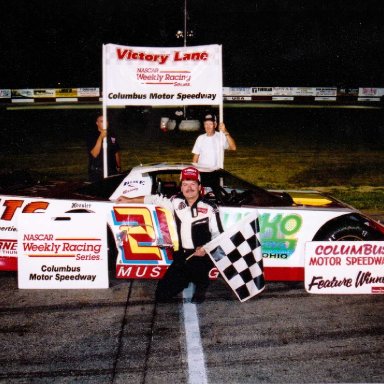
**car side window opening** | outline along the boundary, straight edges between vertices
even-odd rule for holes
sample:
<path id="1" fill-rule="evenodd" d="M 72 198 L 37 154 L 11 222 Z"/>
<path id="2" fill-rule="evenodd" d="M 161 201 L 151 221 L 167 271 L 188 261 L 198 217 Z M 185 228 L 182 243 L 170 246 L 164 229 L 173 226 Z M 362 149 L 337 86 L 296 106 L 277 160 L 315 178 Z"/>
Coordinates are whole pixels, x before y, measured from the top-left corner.
<path id="1" fill-rule="evenodd" d="M 165 196 L 170 197 L 176 194 L 180 191 L 179 182 L 180 172 L 178 169 L 176 173 L 163 173 L 159 172 L 152 175 L 153 182 L 152 193 L 155 194 L 160 194 Z"/>

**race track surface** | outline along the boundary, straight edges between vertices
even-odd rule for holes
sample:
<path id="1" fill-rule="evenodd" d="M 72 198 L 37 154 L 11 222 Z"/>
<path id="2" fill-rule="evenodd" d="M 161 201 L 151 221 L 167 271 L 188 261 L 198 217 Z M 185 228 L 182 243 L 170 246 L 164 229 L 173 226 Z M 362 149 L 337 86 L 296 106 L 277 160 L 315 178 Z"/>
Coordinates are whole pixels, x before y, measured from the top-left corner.
<path id="1" fill-rule="evenodd" d="M 190 289 L 172 303 L 160 304 L 154 302 L 155 281 L 143 280 L 128 281 L 111 279 L 109 290 L 18 290 L 16 273 L 0 273 L 0 303 L 1 383 L 233 383 L 384 383 L 384 295 L 311 295 L 305 292 L 302 284 L 269 283 L 261 295 L 241 304 L 222 280 L 212 281 L 205 304 L 195 305 L 190 303 Z"/>

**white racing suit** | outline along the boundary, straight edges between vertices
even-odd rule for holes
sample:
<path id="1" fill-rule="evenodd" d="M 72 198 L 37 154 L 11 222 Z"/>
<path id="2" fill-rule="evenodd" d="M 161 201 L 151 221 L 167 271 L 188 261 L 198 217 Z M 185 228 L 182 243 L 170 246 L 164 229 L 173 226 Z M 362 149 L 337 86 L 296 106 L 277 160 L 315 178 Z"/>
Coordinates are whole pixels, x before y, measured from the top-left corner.
<path id="1" fill-rule="evenodd" d="M 223 231 L 217 206 L 208 200 L 200 198 L 190 207 L 182 194 L 180 193 L 169 199 L 158 195 L 150 196 L 145 197 L 145 203 L 149 203 L 162 206 L 173 211 L 181 244 L 180 250 L 174 253 L 174 259 L 163 278 L 158 284 L 155 296 L 159 299 L 165 299 L 173 297 L 187 287 L 190 282 L 194 283 L 196 287 L 206 289 L 209 284 L 209 272 L 213 266 L 208 254 L 202 257 L 194 256 L 186 261 L 187 257 L 194 253 L 195 249 L 207 243 Z"/>

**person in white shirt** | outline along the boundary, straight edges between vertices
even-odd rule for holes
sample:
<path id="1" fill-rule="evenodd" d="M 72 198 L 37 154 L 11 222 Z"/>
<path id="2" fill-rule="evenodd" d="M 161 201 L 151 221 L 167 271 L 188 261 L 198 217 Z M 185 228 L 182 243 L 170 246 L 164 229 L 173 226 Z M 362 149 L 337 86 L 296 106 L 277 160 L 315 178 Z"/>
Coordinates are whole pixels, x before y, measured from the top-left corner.
<path id="1" fill-rule="evenodd" d="M 224 158 L 224 150 L 229 150 L 236 151 L 236 145 L 235 141 L 226 128 L 223 122 L 219 124 L 219 131 L 216 131 L 217 124 L 214 114 L 206 114 L 203 121 L 205 132 L 205 134 L 198 136 L 192 150 L 193 155 L 192 162 L 204 167 L 219 168 L 223 168 Z"/>

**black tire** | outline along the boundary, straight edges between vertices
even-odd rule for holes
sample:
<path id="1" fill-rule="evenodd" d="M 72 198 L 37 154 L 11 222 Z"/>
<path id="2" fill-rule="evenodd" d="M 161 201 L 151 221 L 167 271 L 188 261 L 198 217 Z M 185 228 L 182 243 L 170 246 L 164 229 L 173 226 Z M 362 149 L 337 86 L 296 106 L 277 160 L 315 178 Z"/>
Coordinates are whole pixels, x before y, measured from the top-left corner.
<path id="1" fill-rule="evenodd" d="M 327 241 L 372 241 L 378 238 L 366 228 L 365 229 L 362 225 L 355 224 L 351 225 L 347 225 L 336 228 L 332 230 L 326 234 L 324 240 Z"/>
<path id="2" fill-rule="evenodd" d="M 118 252 L 116 245 L 116 240 L 115 242 L 114 236 L 111 229 L 108 226 L 107 230 L 107 234 L 108 252 L 108 270 L 111 272 L 116 273 L 116 264 Z"/>

